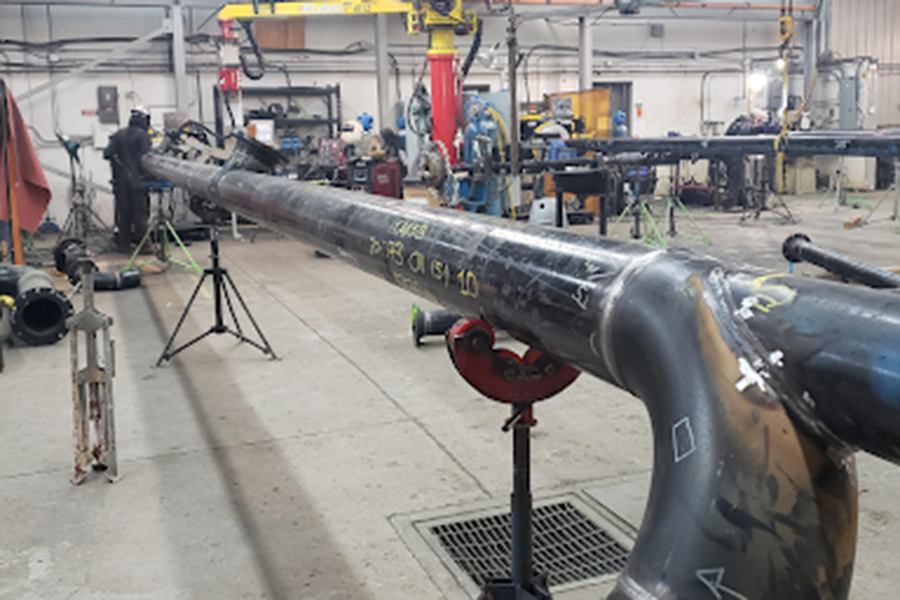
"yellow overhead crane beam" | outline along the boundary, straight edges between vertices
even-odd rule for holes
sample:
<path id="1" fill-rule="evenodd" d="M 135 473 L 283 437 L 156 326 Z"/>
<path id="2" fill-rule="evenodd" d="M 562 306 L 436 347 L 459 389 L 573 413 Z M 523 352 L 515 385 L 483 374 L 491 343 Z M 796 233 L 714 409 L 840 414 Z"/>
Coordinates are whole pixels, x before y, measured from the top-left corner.
<path id="1" fill-rule="evenodd" d="M 251 3 L 241 4 L 228 4 L 221 9 L 218 15 L 218 20 L 238 20 L 284 18 L 301 16 L 352 15 L 406 13 L 414 10 L 413 3 L 397 0 L 361 0 L 342 2 L 322 2 L 318 1 L 302 2 L 279 2 L 272 5 L 263 2 L 257 6 Z"/>
<path id="2" fill-rule="evenodd" d="M 412 2 L 400 0 L 365 0 L 327 1 L 312 0 L 305 2 L 270 2 L 230 4 L 225 5 L 218 14 L 218 21 L 237 21 L 299 17 L 346 15 L 403 14 L 407 17 L 407 29 L 410 34 L 416 34 L 438 28 L 452 28 L 457 35 L 472 33 L 477 25 L 475 11 L 462 9 L 462 0 L 434 0 L 430 2 Z"/>
<path id="3" fill-rule="evenodd" d="M 463 9 L 462 0 L 345 0 L 340 2 L 331 0 L 313 0 L 306 2 L 257 1 L 252 3 L 226 4 L 217 15 L 222 32 L 220 46 L 220 88 L 226 95 L 231 94 L 239 99 L 240 89 L 238 66 L 237 38 L 231 31 L 232 23 L 268 19 L 320 16 L 392 14 L 405 14 L 408 34 L 430 33 L 430 44 L 428 55 L 431 81 L 433 140 L 452 165 L 456 162 L 455 140 L 457 131 L 456 118 L 459 111 L 459 82 L 457 76 L 458 52 L 454 45 L 454 36 L 476 33 L 480 27 L 475 11 Z"/>

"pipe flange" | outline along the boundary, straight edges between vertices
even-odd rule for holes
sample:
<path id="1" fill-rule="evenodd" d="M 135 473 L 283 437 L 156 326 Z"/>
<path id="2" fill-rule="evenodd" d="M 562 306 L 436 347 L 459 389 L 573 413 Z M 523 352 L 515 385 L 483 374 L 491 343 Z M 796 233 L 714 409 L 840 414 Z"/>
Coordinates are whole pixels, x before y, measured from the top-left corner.
<path id="1" fill-rule="evenodd" d="M 65 274 L 72 285 L 77 284 L 81 276 L 81 267 L 79 263 L 81 259 L 89 259 L 90 254 L 87 245 L 83 240 L 76 238 L 66 238 L 58 243 L 53 250 L 54 264 L 56 270 L 60 273 Z"/>
<path id="2" fill-rule="evenodd" d="M 16 306 L 11 318 L 11 328 L 16 337 L 24 343 L 32 346 L 53 344 L 65 337 L 68 331 L 68 320 L 74 312 L 71 302 L 62 292 L 51 288 L 35 288 L 28 290 L 16 297 Z"/>
<path id="3" fill-rule="evenodd" d="M 810 243 L 811 239 L 806 235 L 801 233 L 797 233 L 787 238 L 783 244 L 782 249 L 783 256 L 791 263 L 798 263 L 803 262 L 802 249 L 802 245 L 805 243 Z"/>

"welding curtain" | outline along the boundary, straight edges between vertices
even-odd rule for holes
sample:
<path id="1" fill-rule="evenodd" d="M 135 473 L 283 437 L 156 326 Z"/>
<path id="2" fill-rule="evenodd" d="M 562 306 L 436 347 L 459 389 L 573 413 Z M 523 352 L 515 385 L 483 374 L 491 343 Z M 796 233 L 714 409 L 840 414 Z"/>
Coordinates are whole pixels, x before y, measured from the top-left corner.
<path id="1" fill-rule="evenodd" d="M 36 231 L 47 208 L 51 197 L 50 189 L 32 143 L 26 126 L 11 93 L 0 79 L 0 98 L 4 101 L 0 115 L 0 193 L 0 221 L 10 221 L 8 185 L 13 186 L 13 195 L 17 202 L 19 224 L 20 228 L 32 232 Z M 9 166 L 14 163 L 14 169 L 10 172 Z M 12 154 L 16 158 L 11 162 Z"/>

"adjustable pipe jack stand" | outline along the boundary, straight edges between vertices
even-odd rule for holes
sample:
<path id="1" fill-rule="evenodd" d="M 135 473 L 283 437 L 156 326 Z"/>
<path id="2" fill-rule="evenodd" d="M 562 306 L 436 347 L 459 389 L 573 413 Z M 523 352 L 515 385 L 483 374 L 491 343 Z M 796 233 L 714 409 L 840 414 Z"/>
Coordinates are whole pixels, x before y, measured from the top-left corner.
<path id="1" fill-rule="evenodd" d="M 274 359 L 277 357 L 250 311 L 233 281 L 225 268 L 221 267 L 217 231 L 214 227 L 210 227 L 210 242 L 212 267 L 204 270 L 176 326 L 156 364 L 157 367 L 177 354 L 212 334 L 229 334 L 259 350 Z M 199 292 L 208 276 L 212 276 L 215 322 L 208 330 L 173 350 L 174 342 Z M 256 332 L 262 343 L 247 338 L 243 332 L 231 299 L 231 294 L 234 295 Z M 223 316 L 223 297 L 233 321 L 236 331 L 226 325 Z"/>
<path id="2" fill-rule="evenodd" d="M 530 485 L 530 429 L 536 425 L 533 415 L 533 404 L 558 393 L 574 382 L 580 372 L 564 362 L 531 348 L 521 357 L 507 349 L 494 349 L 495 335 L 490 325 L 480 320 L 461 319 L 454 324 L 447 333 L 446 339 L 451 358 L 459 373 L 479 392 L 492 399 L 512 406 L 512 416 L 503 424 L 503 431 L 513 430 L 513 492 L 511 498 L 511 536 L 510 579 L 494 580 L 485 583 L 481 596 L 481 600 L 546 600 L 551 598 L 546 575 L 535 575 L 533 561 L 532 516 L 532 499 Z"/>
<path id="3" fill-rule="evenodd" d="M 111 483 L 118 479 L 114 418 L 114 408 L 112 384 L 115 369 L 114 358 L 114 345 L 110 335 L 112 318 L 96 310 L 94 306 L 94 263 L 88 259 L 83 259 L 78 262 L 82 272 L 79 284 L 84 302 L 83 310 L 69 319 L 73 399 L 75 457 L 74 474 L 70 483 L 77 485 L 83 482 L 89 473 L 88 467 L 102 471 Z M 85 341 L 85 367 L 79 367 L 79 334 L 83 334 Z M 96 441 L 91 445 L 91 433 L 92 424 Z M 98 332 L 103 337 L 98 346 Z"/>

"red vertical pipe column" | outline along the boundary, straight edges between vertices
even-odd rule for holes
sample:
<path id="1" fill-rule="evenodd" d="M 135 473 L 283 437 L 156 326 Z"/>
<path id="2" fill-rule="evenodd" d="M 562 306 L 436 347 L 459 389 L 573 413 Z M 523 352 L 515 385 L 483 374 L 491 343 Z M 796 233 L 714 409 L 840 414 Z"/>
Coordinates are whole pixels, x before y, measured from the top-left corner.
<path id="1" fill-rule="evenodd" d="M 431 48 L 428 54 L 430 70 L 432 113 L 432 140 L 443 145 L 450 163 L 455 165 L 458 160 L 454 143 L 457 127 L 456 121 L 458 110 L 456 67 L 458 52 L 453 46 L 453 29 L 436 29 L 431 32 Z"/>

